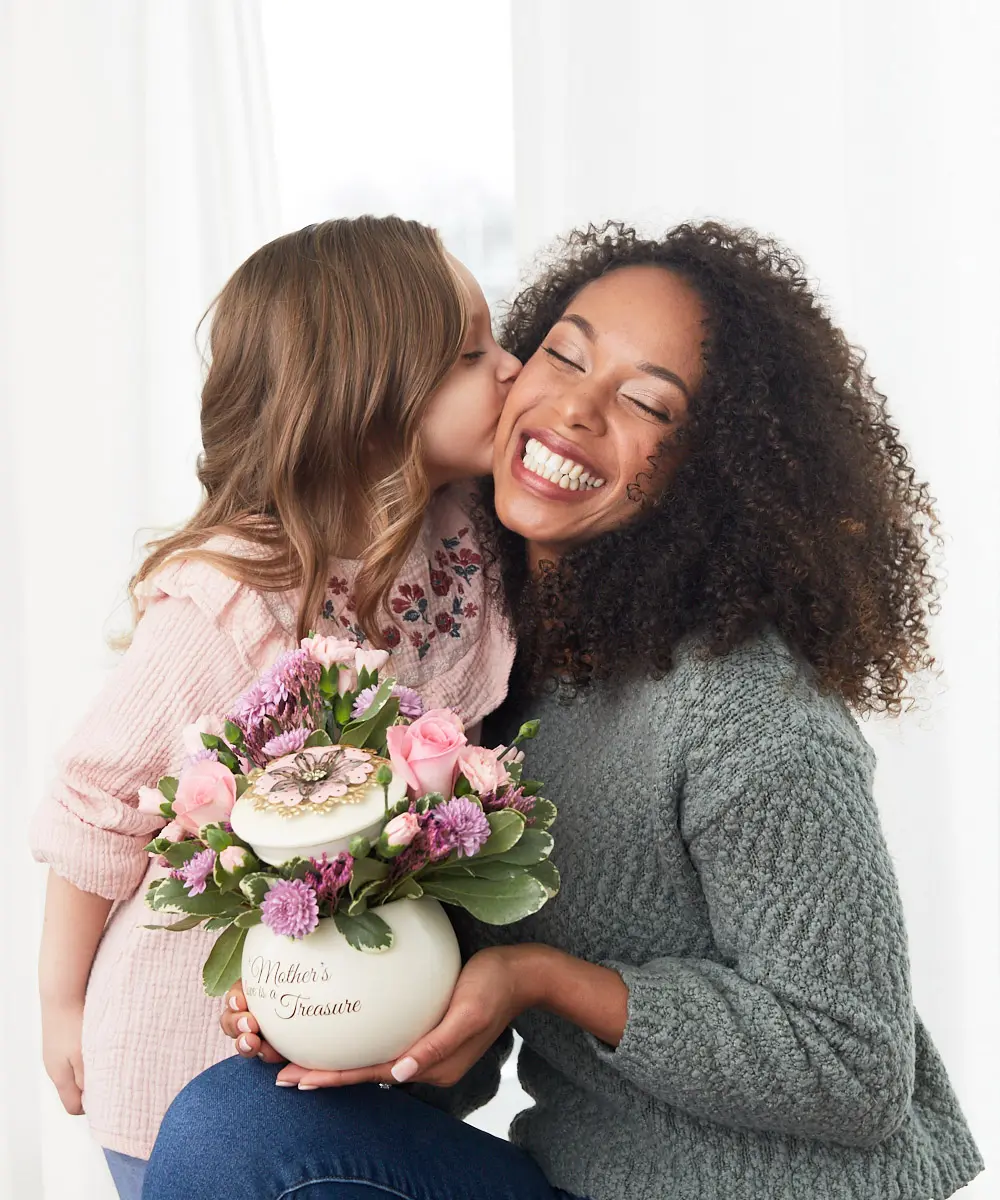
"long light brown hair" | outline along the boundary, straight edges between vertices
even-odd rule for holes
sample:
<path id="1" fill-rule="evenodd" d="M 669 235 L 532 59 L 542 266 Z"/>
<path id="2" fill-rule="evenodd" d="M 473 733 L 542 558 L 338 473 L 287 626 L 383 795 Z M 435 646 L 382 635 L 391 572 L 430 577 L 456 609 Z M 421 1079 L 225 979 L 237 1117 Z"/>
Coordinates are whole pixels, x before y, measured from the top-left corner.
<path id="1" fill-rule="evenodd" d="M 173 555 L 205 559 L 232 577 L 263 591 L 299 591 L 297 636 L 303 637 L 322 611 L 330 559 L 362 540 L 366 546 L 355 586 L 355 612 L 360 625 L 374 645 L 383 645 L 381 624 L 390 591 L 418 535 L 431 494 L 420 455 L 420 425 L 427 403 L 461 353 L 469 322 L 466 296 L 435 231 L 412 220 L 366 217 L 327 221 L 278 238 L 252 254 L 234 273 L 210 309 L 209 365 L 202 392 L 201 427 L 203 448 L 197 471 L 205 493 L 196 514 L 178 531 L 149 545 L 151 551 L 130 585 L 130 593 Z M 234 536 L 254 545 L 246 556 L 203 549 L 205 541 L 218 535 Z"/>

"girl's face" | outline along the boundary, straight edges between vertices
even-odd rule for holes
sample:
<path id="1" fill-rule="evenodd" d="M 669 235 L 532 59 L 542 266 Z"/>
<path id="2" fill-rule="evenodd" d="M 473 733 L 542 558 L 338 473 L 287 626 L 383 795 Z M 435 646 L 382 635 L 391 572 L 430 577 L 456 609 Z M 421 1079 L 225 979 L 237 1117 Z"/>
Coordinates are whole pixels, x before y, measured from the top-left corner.
<path id="1" fill-rule="evenodd" d="M 668 443 L 686 420 L 689 402 L 701 380 L 704 309 L 694 290 L 678 276 L 654 265 L 620 268 L 583 287 L 524 368 L 508 398 L 497 431 L 494 453 L 495 504 L 502 524 L 528 539 L 531 561 L 556 560 L 567 550 L 627 523 L 639 511 L 638 495 L 658 495 L 674 470 Z"/>
<path id="2" fill-rule="evenodd" d="M 500 415 L 508 393 L 521 368 L 519 361 L 501 349 L 492 336 L 488 307 L 477 281 L 462 264 L 452 258 L 451 262 L 468 294 L 471 316 L 468 335 L 459 358 L 431 399 L 421 427 L 424 465 L 432 490 L 453 482 L 488 474 L 491 470 L 494 440 Z"/>

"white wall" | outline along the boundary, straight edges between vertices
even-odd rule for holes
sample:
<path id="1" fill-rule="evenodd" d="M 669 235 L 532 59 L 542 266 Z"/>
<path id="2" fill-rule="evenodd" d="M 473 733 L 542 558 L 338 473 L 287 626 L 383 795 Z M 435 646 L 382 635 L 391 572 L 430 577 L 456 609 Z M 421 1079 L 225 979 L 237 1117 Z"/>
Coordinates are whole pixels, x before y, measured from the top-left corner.
<path id="1" fill-rule="evenodd" d="M 931 480 L 946 533 L 948 586 L 934 644 L 945 673 L 920 711 L 897 722 L 871 721 L 865 728 L 880 755 L 878 797 L 908 910 L 916 1001 L 941 1051 L 987 1160 L 995 1167 L 962 1195 L 1000 1196 L 998 865 L 1000 679 L 997 461 L 1000 450 L 1000 251 L 997 240 L 1000 90 L 997 10 L 971 0 L 845 0 L 825 4 L 780 0 L 703 0 L 688 4 L 616 0 L 513 0 L 517 255 L 526 268 L 539 247 L 574 224 L 621 216 L 658 230 L 689 217 L 715 216 L 773 233 L 802 254 L 851 339 L 869 348 L 871 366 L 924 476 Z"/>

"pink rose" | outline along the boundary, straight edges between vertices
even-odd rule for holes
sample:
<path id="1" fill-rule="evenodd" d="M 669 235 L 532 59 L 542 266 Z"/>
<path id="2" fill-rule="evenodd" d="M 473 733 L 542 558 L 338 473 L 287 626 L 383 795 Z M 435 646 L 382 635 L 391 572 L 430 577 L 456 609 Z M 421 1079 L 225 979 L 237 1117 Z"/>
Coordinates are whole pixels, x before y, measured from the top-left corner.
<path id="1" fill-rule="evenodd" d="M 362 669 L 367 669 L 370 675 L 380 670 L 389 659 L 389 653 L 384 650 L 362 650 L 358 649 L 355 653 L 354 661 L 356 670 L 359 674 Z"/>
<path id="2" fill-rule="evenodd" d="M 474 792 L 481 795 L 496 791 L 500 787 L 509 782 L 509 776 L 505 766 L 498 759 L 496 752 L 480 746 L 466 746 L 460 753 L 458 759 L 459 772 L 464 775 Z"/>
<path id="3" fill-rule="evenodd" d="M 435 790 L 449 798 L 457 775 L 459 753 L 467 743 L 462 722 L 455 713 L 446 709 L 435 709 L 429 711 L 408 726 L 391 726 L 387 732 L 387 741 L 392 768 L 403 778 L 414 798 Z"/>
<path id="4" fill-rule="evenodd" d="M 201 737 L 202 733 L 223 737 L 223 723 L 216 717 L 210 714 L 204 714 L 195 722 L 186 726 L 183 731 L 183 747 L 187 756 L 192 757 L 202 752 L 205 748 Z"/>
<path id="5" fill-rule="evenodd" d="M 176 822 L 185 830 L 196 835 L 204 825 L 228 821 L 236 799 L 236 783 L 233 774 L 221 763 L 211 760 L 202 760 L 187 767 L 181 774 L 173 804 Z"/>
<path id="6" fill-rule="evenodd" d="M 166 802 L 166 798 L 157 788 L 141 787 L 138 790 L 138 811 L 144 814 L 164 818 L 160 807 Z"/>
<path id="7" fill-rule="evenodd" d="M 416 813 L 405 812 L 398 815 L 386 824 L 382 836 L 387 846 L 393 849 L 409 846 L 420 829 L 420 823 Z"/>
<path id="8" fill-rule="evenodd" d="M 354 664 L 357 651 L 356 643 L 346 638 L 317 636 L 303 639 L 300 647 L 306 650 L 313 659 L 329 670 L 335 665 L 339 665 L 338 680 L 338 691 L 343 694 L 357 687 L 357 672 Z"/>
<path id="9" fill-rule="evenodd" d="M 171 821 L 159 832 L 157 836 L 175 843 L 184 840 L 188 834 L 177 821 Z"/>
<path id="10" fill-rule="evenodd" d="M 245 866 L 247 859 L 247 850 L 241 846 L 233 845 L 224 849 L 219 856 L 219 862 L 224 870 L 232 874 L 240 870 Z"/>

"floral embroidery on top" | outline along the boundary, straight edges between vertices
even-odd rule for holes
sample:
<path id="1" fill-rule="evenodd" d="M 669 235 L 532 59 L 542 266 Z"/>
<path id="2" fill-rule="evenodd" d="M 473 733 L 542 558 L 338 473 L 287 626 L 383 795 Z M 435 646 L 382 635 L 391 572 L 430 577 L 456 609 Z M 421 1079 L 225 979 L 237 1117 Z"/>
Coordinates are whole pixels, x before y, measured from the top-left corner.
<path id="1" fill-rule="evenodd" d="M 369 750 L 335 746 L 330 748 L 308 748 L 275 760 L 264 769 L 250 773 L 251 785 L 244 794 L 258 810 L 279 811 L 283 816 L 305 811 L 330 811 L 335 805 L 357 803 L 364 799 L 370 784 L 370 777 L 382 761 Z"/>
<path id="2" fill-rule="evenodd" d="M 482 567 L 482 556 L 472 545 L 461 545 L 471 531 L 464 525 L 454 536 L 440 539 L 441 549 L 435 551 L 433 561 L 426 561 L 431 596 L 420 582 L 398 582 L 390 601 L 390 609 L 402 626 L 391 625 L 382 631 L 386 645 L 390 650 L 400 646 L 404 633 L 421 661 L 426 656 L 437 635 L 458 639 L 464 635 L 466 624 L 480 615 L 480 606 L 467 599 L 467 587 Z M 365 642 L 364 633 L 348 614 L 353 614 L 354 600 L 347 580 L 334 576 L 329 583 L 330 595 L 347 597 L 341 612 L 331 597 L 326 599 L 323 617 L 339 624 L 361 644 Z"/>

